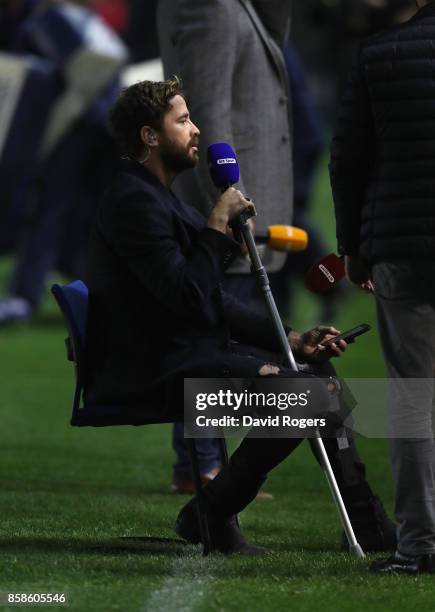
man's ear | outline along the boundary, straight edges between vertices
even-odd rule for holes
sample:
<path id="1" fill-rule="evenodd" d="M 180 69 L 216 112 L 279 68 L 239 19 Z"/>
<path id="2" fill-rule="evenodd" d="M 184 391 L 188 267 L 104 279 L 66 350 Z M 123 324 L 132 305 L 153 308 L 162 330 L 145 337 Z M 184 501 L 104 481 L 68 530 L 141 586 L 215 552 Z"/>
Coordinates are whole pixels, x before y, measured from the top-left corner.
<path id="1" fill-rule="evenodd" d="M 140 133 L 143 143 L 149 147 L 154 147 L 158 145 L 158 139 L 155 130 L 148 126 L 143 126 L 141 129 Z"/>

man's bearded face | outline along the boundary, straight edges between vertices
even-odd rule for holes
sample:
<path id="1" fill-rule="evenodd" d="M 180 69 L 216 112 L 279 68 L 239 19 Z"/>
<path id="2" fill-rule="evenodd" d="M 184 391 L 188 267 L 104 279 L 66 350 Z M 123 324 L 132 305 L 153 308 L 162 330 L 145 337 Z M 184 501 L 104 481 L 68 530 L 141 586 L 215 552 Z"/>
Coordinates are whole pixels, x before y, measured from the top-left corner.
<path id="1" fill-rule="evenodd" d="M 164 115 L 162 128 L 159 134 L 160 156 L 166 167 L 171 171 L 178 173 L 186 169 L 195 167 L 198 161 L 199 129 L 192 123 L 184 98 L 177 94 L 171 101 L 171 109 Z"/>

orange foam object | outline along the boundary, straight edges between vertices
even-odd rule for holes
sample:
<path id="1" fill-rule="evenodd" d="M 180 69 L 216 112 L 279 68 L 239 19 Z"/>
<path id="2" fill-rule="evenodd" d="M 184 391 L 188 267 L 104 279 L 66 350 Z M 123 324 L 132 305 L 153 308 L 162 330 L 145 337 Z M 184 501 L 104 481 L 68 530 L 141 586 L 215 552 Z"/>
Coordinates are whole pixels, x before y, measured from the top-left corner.
<path id="1" fill-rule="evenodd" d="M 304 229 L 296 227 L 284 225 L 272 225 L 268 227 L 268 244 L 269 248 L 277 251 L 296 252 L 304 251 L 307 247 L 308 243 L 308 234 Z"/>

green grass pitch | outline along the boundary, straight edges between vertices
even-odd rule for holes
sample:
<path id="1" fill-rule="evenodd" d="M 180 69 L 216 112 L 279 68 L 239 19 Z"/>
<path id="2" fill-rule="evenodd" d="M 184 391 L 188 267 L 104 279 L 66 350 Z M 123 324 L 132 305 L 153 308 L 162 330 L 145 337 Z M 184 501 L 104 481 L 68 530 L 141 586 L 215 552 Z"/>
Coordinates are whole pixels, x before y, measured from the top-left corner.
<path id="1" fill-rule="evenodd" d="M 73 374 L 71 365 L 66 361 L 63 343 L 66 333 L 54 304 L 48 297 L 41 313 L 32 325 L 0 330 L 0 589 L 1 597 L 10 592 L 67 593 L 71 610 L 174 611 L 318 611 L 349 612 L 410 610 L 431 611 L 435 609 L 434 577 L 378 577 L 369 575 L 366 561 L 357 560 L 339 551 L 340 524 L 324 477 L 305 443 L 271 475 L 266 488 L 276 496 L 273 501 L 254 502 L 240 517 L 248 539 L 270 548 L 273 554 L 260 558 L 227 558 L 219 554 L 203 558 L 198 547 L 120 538 L 135 536 L 172 537 L 175 515 L 188 498 L 169 495 L 172 457 L 169 427 L 74 429 L 68 426 Z M 341 375 L 383 377 L 383 366 L 375 331 L 361 338 L 338 365 Z M 392 487 L 385 440 L 362 440 L 359 448 L 368 468 L 370 483 L 392 511 Z M 363 321 L 376 325 L 372 298 L 351 291 L 335 324 L 343 331 Z M 321 168 L 314 198 L 315 213 L 334 249 L 333 219 L 325 167 Z M 317 323 L 317 306 L 302 292 L 291 321 L 298 328 L 307 328 Z M 0 277 L 4 278 L 10 265 L 3 261 Z"/>

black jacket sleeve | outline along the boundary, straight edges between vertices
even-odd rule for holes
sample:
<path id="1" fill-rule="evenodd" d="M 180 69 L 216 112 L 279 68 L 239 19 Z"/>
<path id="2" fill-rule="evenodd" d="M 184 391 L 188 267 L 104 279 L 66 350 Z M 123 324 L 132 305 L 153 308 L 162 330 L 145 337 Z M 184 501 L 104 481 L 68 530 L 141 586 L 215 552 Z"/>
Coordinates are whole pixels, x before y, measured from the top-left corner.
<path id="1" fill-rule="evenodd" d="M 184 255 L 174 233 L 174 220 L 170 209 L 151 193 L 138 192 L 128 194 L 117 200 L 116 205 L 101 215 L 98 221 L 97 226 L 105 238 L 124 261 L 140 283 L 168 308 L 179 316 L 200 313 L 222 279 L 224 271 L 235 254 L 239 252 L 239 245 L 220 232 L 206 227 L 199 232 L 198 238 L 191 246 L 188 253 Z"/>
<path id="2" fill-rule="evenodd" d="M 231 337 L 239 342 L 267 350 L 279 352 L 281 349 L 277 334 L 270 318 L 260 314 L 245 305 L 232 295 L 223 291 L 222 294 L 226 316 L 230 327 Z M 291 331 L 290 327 L 283 325 L 287 334 Z"/>
<path id="3" fill-rule="evenodd" d="M 329 170 L 335 210 L 339 254 L 353 255 L 358 253 L 360 240 L 360 226 L 361 210 L 364 203 L 374 152 L 374 128 L 368 91 L 363 74 L 363 67 L 359 57 L 350 74 L 349 79 L 342 102 L 331 147 L 331 156 Z"/>

